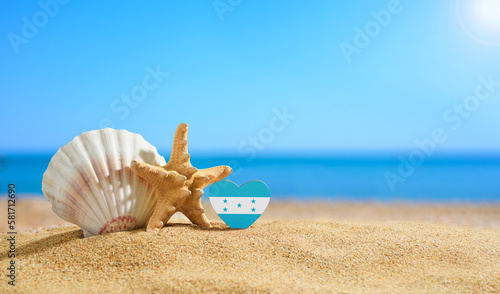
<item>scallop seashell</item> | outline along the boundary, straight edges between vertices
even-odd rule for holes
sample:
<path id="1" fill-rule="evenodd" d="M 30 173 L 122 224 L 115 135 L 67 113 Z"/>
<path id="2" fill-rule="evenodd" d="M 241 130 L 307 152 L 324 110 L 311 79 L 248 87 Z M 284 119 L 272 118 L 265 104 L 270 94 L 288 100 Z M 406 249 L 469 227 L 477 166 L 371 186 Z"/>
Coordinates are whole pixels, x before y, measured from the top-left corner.
<path id="1" fill-rule="evenodd" d="M 84 232 L 84 237 L 114 232 L 132 230 L 146 226 L 154 210 L 156 203 L 156 195 L 152 186 L 132 171 L 131 166 L 132 160 L 139 160 L 154 165 L 166 165 L 165 159 L 157 153 L 156 148 L 143 139 L 141 135 L 132 133 L 125 130 L 116 130 L 107 128 L 83 133 L 61 148 L 57 152 L 52 158 L 43 178 L 42 185 L 42 190 L 45 196 L 52 204 L 53 211 L 62 219 L 80 226 Z"/>

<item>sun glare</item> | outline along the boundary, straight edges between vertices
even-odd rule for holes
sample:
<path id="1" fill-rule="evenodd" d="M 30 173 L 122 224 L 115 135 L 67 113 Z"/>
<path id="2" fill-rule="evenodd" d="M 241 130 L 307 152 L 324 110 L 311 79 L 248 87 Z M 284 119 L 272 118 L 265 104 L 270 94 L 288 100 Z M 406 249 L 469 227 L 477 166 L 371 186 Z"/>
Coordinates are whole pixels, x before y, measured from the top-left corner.
<path id="1" fill-rule="evenodd" d="M 475 40 L 483 44 L 493 46 L 500 46 L 500 0 L 457 0 L 456 7 L 456 12 L 461 26 L 468 35 Z"/>
<path id="2" fill-rule="evenodd" d="M 500 29 L 500 0 L 474 0 L 473 2 L 471 14 L 472 13 L 474 14 L 474 18 L 483 29 L 492 30 L 496 30 Z"/>

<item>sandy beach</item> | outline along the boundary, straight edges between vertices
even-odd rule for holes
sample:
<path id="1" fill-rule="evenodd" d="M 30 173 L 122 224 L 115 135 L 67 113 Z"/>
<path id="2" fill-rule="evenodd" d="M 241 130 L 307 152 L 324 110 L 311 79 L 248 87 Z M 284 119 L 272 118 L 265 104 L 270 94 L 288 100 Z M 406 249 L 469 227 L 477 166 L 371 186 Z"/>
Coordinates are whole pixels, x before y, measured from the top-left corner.
<path id="1" fill-rule="evenodd" d="M 500 293 L 500 206 L 480 205 L 342 203 L 313 203 L 273 202 L 262 217 L 247 230 L 232 230 L 220 221 L 208 205 L 204 205 L 215 228 L 204 229 L 188 224 L 183 217 L 176 217 L 156 235 L 147 234 L 144 230 L 117 233 L 83 239 L 83 234 L 78 227 L 66 224 L 51 212 L 49 203 L 42 198 L 23 198 L 17 205 L 18 228 L 16 264 L 18 268 L 15 288 L 7 285 L 5 274 L 0 289 L 12 293 L 46 293 L 50 292 L 85 293 L 121 292 L 125 293 L 182 292 L 204 293 L 211 292 L 288 293 L 292 292 L 381 293 Z M 2 256 L 0 267 L 6 269 L 10 260 L 6 257 L 7 243 L 2 241 Z M 5 208 L 5 198 L 0 204 Z"/>

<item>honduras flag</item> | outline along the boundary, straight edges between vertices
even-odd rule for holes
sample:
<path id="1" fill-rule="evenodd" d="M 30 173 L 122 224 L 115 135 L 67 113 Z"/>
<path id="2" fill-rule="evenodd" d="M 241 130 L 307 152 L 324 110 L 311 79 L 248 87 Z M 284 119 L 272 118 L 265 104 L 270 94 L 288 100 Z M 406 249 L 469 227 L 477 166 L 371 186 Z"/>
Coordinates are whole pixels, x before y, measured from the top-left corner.
<path id="1" fill-rule="evenodd" d="M 262 214 L 269 204 L 270 198 L 270 191 L 266 184 L 260 181 L 250 181 L 244 184 L 240 187 L 231 181 L 222 180 L 213 184 L 209 191 L 209 196 L 211 204 L 219 216 L 229 227 L 243 229 L 247 228 L 255 222 Z"/>

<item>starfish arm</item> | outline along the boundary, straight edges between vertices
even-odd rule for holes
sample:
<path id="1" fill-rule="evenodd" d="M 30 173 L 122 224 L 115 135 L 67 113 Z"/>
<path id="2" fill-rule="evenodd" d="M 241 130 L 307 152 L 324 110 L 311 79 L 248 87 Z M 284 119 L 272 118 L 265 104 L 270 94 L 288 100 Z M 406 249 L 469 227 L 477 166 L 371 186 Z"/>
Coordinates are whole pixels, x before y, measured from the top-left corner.
<path id="1" fill-rule="evenodd" d="M 205 211 L 202 205 L 201 200 L 201 196 L 199 197 L 197 201 L 186 201 L 190 203 L 189 205 L 184 205 L 178 210 L 182 213 L 194 224 L 199 225 L 199 226 L 208 228 L 212 226 L 208 219 L 205 213 Z"/>
<path id="2" fill-rule="evenodd" d="M 193 223 L 203 227 L 212 227 L 208 219 L 205 214 L 205 211 L 202 205 L 201 201 L 201 197 L 203 194 L 203 188 L 199 188 L 209 181 L 209 177 L 195 173 L 188 183 L 191 194 L 185 201 L 179 209 L 180 213 L 181 212 Z"/>
<path id="3" fill-rule="evenodd" d="M 136 160 L 132 160 L 131 165 L 132 170 L 140 177 L 147 181 L 149 183 L 153 185 L 155 185 L 153 183 L 158 181 L 160 178 L 164 178 L 168 177 L 169 173 L 169 171 L 167 171 L 161 167 L 148 164 L 141 161 Z"/>
<path id="4" fill-rule="evenodd" d="M 185 198 L 191 194 L 190 191 L 185 188 L 179 188 L 175 191 L 168 190 L 170 195 L 175 194 L 177 200 L 178 199 L 177 203 L 172 203 L 172 201 L 168 201 L 172 198 L 167 195 L 163 194 L 158 195 L 158 200 L 154 211 L 148 223 L 146 231 L 152 233 L 158 234 L 159 230 L 164 226 L 177 210 L 176 206 L 180 202 Z"/>
<path id="5" fill-rule="evenodd" d="M 189 185 L 191 193 L 179 209 L 192 223 L 205 227 L 211 227 L 211 224 L 206 216 L 205 211 L 202 205 L 201 198 L 203 194 L 203 189 L 212 183 L 216 182 L 229 175 L 233 170 L 228 166 L 218 166 L 216 167 L 199 170 L 194 174 Z"/>
<path id="6" fill-rule="evenodd" d="M 177 128 L 174 137 L 171 155 L 165 169 L 170 170 L 175 170 L 181 174 L 189 178 L 198 170 L 190 164 L 190 156 L 188 152 L 187 145 L 188 144 L 187 137 L 188 125 L 185 123 L 181 123 Z"/>
<path id="7" fill-rule="evenodd" d="M 177 211 L 177 207 L 181 205 L 191 193 L 185 185 L 186 177 L 174 171 L 168 171 L 161 167 L 153 166 L 139 161 L 133 160 L 131 166 L 133 171 L 142 178 L 152 185 L 155 190 L 157 197 L 157 202 L 153 213 L 148 223 L 147 228 L 147 232 L 157 233 L 172 216 Z"/>
<path id="8" fill-rule="evenodd" d="M 169 162 L 176 163 L 189 161 L 189 156 L 187 148 L 187 137 L 188 125 L 185 123 L 181 123 L 177 128 L 174 136 L 172 149 L 170 158 Z"/>
<path id="9" fill-rule="evenodd" d="M 211 184 L 221 180 L 226 177 L 232 173 L 232 171 L 231 167 L 227 166 L 217 166 L 215 167 L 198 170 L 194 175 L 195 181 L 194 179 L 193 184 L 196 184 L 196 178 L 199 177 L 208 177 L 208 180 L 204 182 L 197 186 L 201 189 L 205 188 Z"/>

